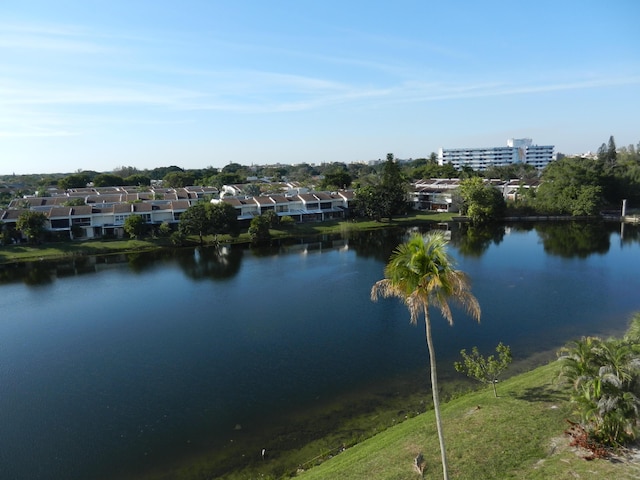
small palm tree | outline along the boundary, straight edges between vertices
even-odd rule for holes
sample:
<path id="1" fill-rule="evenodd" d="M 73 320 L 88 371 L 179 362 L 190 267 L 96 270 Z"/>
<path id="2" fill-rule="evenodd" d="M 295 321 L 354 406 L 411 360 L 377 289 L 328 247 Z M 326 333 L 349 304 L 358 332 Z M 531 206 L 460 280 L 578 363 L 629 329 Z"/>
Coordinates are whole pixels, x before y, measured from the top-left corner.
<path id="1" fill-rule="evenodd" d="M 573 383 L 573 390 L 572 398 L 590 436 L 601 444 L 612 446 L 618 446 L 629 442 L 637 438 L 638 416 L 640 409 L 640 401 L 637 384 L 640 373 L 640 359 L 637 355 L 637 345 L 632 341 L 634 334 L 629 332 L 623 340 L 602 340 L 596 337 L 584 337 L 561 349 L 560 359 L 562 363 L 561 376 Z"/>
<path id="2" fill-rule="evenodd" d="M 416 325 L 419 315 L 424 313 L 426 336 L 430 361 L 432 391 L 437 430 L 439 439 L 444 480 L 448 479 L 446 450 L 440 414 L 435 351 L 433 344 L 429 314 L 429 306 L 436 306 L 450 325 L 454 322 L 449 304 L 450 300 L 463 306 L 476 320 L 480 320 L 480 307 L 476 298 L 472 295 L 468 278 L 464 272 L 455 269 L 454 261 L 448 254 L 446 248 L 447 241 L 442 233 L 438 232 L 422 236 L 416 233 L 406 242 L 398 246 L 391 256 L 385 268 L 385 278 L 375 283 L 371 291 L 371 298 L 374 302 L 380 297 L 396 297 L 401 299 L 409 310 L 411 323 Z"/>

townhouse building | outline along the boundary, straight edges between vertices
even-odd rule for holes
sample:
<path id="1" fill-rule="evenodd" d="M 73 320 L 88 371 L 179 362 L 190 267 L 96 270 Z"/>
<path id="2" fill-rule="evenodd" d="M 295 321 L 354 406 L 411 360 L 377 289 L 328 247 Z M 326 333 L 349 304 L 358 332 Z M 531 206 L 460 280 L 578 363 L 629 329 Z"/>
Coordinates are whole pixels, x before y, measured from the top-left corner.
<path id="1" fill-rule="evenodd" d="M 8 209 L 0 210 L 0 221 L 13 229 L 21 213 L 27 209 L 43 213 L 47 220 L 46 229 L 71 238 L 97 238 L 107 236 L 120 238 L 124 236 L 124 225 L 128 216 L 140 215 L 148 225 L 178 224 L 182 213 L 194 204 L 208 197 L 212 198 L 211 203 L 224 202 L 236 208 L 238 221 L 247 222 L 256 216 L 273 209 L 279 216 L 290 216 L 297 222 L 320 221 L 346 217 L 353 197 L 353 191 L 327 192 L 316 192 L 296 194 L 290 193 L 252 196 L 224 196 L 220 199 L 218 190 L 211 187 L 186 187 L 182 189 L 151 188 L 148 192 L 138 192 L 132 187 L 107 187 L 103 188 L 73 189 L 65 192 L 50 191 L 48 197 L 29 197 L 13 200 Z"/>
<path id="2" fill-rule="evenodd" d="M 238 213 L 237 219 L 242 222 L 250 221 L 253 217 L 261 215 L 270 210 L 275 212 L 279 216 L 290 216 L 297 222 L 322 221 L 337 218 L 346 218 L 355 194 L 350 190 L 342 190 L 335 192 L 313 192 L 297 194 L 274 194 L 255 196 L 226 196 L 220 199 L 212 199 L 212 203 L 224 202 L 233 206 Z"/>
<path id="3" fill-rule="evenodd" d="M 212 187 L 188 187 L 177 189 L 156 188 L 145 192 L 137 192 L 134 187 L 101 187 L 99 188 L 73 189 L 66 191 L 49 191 L 49 197 L 29 197 L 13 200 L 7 210 L 0 210 L 0 221 L 10 227 L 14 226 L 23 210 L 31 210 L 43 213 L 47 219 L 45 227 L 49 231 L 67 235 L 71 238 L 94 238 L 106 236 L 120 237 L 124 235 L 124 225 L 128 216 L 140 215 L 148 225 L 159 225 L 163 223 L 178 224 L 180 215 L 192 205 L 209 195 L 218 195 L 218 190 Z"/>

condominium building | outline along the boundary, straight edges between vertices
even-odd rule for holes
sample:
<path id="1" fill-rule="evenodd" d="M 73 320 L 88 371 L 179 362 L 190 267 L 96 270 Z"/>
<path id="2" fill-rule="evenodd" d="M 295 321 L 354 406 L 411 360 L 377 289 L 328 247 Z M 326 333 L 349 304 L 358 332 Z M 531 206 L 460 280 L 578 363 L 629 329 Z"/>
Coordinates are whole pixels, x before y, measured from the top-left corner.
<path id="1" fill-rule="evenodd" d="M 505 166 L 513 164 L 526 164 L 531 165 L 538 169 L 542 169 L 550 162 L 556 159 L 555 146 L 543 146 L 533 145 L 532 139 L 526 138 L 522 139 L 508 139 L 506 147 L 439 149 L 438 156 L 438 165 L 444 165 L 450 163 L 458 170 L 468 166 L 474 170 L 482 171 L 493 166 Z"/>

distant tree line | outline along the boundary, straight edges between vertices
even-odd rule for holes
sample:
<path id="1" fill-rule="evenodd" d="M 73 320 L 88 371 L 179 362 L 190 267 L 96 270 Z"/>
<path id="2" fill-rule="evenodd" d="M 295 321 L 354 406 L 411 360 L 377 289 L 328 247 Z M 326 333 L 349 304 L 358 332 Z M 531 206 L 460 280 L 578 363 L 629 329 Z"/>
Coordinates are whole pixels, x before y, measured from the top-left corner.
<path id="1" fill-rule="evenodd" d="M 355 194 L 351 215 L 381 221 L 389 221 L 396 217 L 407 213 L 410 207 L 408 197 L 411 180 L 428 178 L 458 178 L 462 180 L 453 200 L 462 213 L 478 224 L 499 220 L 505 214 L 595 215 L 604 209 L 619 209 L 622 200 L 627 199 L 630 205 L 640 206 L 640 144 L 617 148 L 613 136 L 599 147 L 595 159 L 565 156 L 561 154 L 541 172 L 528 165 L 493 166 L 480 173 L 467 167 L 458 171 L 450 164 L 438 165 L 436 153 L 432 153 L 429 157 L 400 161 L 390 152 L 385 159 L 374 164 L 331 162 L 320 165 L 300 164 L 295 165 L 247 166 L 232 162 L 221 168 L 185 169 L 177 166 L 161 167 L 149 170 L 140 170 L 131 166 L 116 167 L 112 172 L 79 171 L 68 175 L 1 177 L 1 181 L 23 184 L 12 194 L 2 191 L 0 207 L 8 205 L 12 195 L 23 194 L 30 188 L 39 195 L 47 195 L 47 188 L 54 186 L 64 189 L 83 188 L 90 184 L 97 186 L 133 185 L 143 189 L 148 187 L 152 180 L 162 180 L 165 187 L 176 188 L 194 185 L 221 187 L 226 184 L 248 184 L 246 189 L 249 194 L 273 193 L 270 186 L 273 182 L 284 181 L 296 182 L 311 189 L 332 191 L 347 188 L 353 189 Z M 501 192 L 487 183 L 485 179 L 518 180 L 522 183 L 515 199 L 505 201 Z M 253 225 L 252 236 L 256 241 L 264 241 L 269 228 L 274 226 L 274 219 L 260 219 Z M 181 234 L 206 235 L 208 230 L 191 227 L 182 229 Z M 540 183 L 538 188 L 525 188 L 525 184 L 532 181 Z M 190 212 L 182 218 L 184 224 L 193 223 Z M 139 229 L 131 227 L 131 231 L 140 236 Z M 208 209 L 195 215 L 212 214 Z M 25 224 L 25 230 L 36 231 L 33 227 Z"/>

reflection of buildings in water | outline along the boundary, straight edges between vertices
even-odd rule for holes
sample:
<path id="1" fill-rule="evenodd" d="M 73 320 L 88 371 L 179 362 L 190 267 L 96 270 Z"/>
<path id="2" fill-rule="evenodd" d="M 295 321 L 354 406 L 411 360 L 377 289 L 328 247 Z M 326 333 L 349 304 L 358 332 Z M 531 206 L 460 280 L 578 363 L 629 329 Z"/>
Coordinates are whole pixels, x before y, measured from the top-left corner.
<path id="1" fill-rule="evenodd" d="M 282 253 L 293 253 L 306 254 L 314 252 L 330 251 L 332 250 L 345 251 L 349 251 L 349 244 L 347 239 L 335 239 L 333 240 L 329 240 L 318 242 L 312 242 L 289 245 L 283 245 L 280 249 Z"/>

